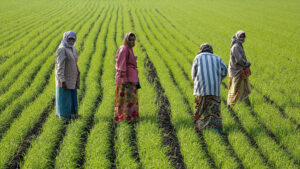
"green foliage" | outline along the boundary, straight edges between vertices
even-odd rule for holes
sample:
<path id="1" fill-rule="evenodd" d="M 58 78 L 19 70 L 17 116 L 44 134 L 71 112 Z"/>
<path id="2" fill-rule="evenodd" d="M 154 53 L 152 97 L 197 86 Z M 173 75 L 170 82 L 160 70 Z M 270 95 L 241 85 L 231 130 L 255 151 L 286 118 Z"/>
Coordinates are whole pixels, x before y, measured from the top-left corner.
<path id="1" fill-rule="evenodd" d="M 253 0 L 194 0 L 186 1 L 152 0 L 126 1 L 116 0 L 60 0 L 25 0 L 21 1 L 1 0 L 0 6 L 0 168 L 7 168 L 16 164 L 21 168 L 177 168 L 174 159 L 180 156 L 172 151 L 173 143 L 178 144 L 182 162 L 188 168 L 300 168 L 300 150 L 299 127 L 300 123 L 299 52 L 300 1 L 294 0 L 281 1 L 267 0 L 263 1 Z M 202 137 L 195 132 L 192 115 L 194 109 L 193 82 L 190 76 L 191 65 L 201 43 L 209 42 L 213 47 L 215 53 L 228 63 L 231 38 L 234 33 L 241 29 L 245 31 L 247 37 L 244 47 L 248 60 L 252 63 L 250 81 L 253 87 L 250 97 L 251 106 L 241 103 L 228 110 L 226 106 L 227 88 L 221 88 L 223 127 L 224 134 L 220 135 L 212 131 L 205 131 Z M 140 120 L 134 125 L 122 122 L 117 125 L 113 124 L 115 80 L 115 52 L 121 44 L 123 36 L 127 32 L 135 32 L 137 40 L 134 50 L 137 60 L 140 80 L 142 87 L 139 91 Z M 78 40 L 76 46 L 79 56 L 78 66 L 81 73 L 81 88 L 78 92 L 80 118 L 69 123 L 55 117 L 55 88 L 54 75 L 55 53 L 64 32 L 73 29 L 77 34 Z M 167 133 L 163 130 L 166 124 L 161 121 L 159 112 L 163 105 L 159 101 L 163 95 L 169 102 L 167 109 L 170 117 L 169 124 L 175 129 Z M 173 132 L 175 141 L 171 143 L 163 140 Z M 157 81 L 162 85 L 159 89 L 154 85 Z M 152 69 L 146 66 L 150 62 L 154 64 Z M 156 76 L 148 72 L 156 70 Z M 154 76 L 155 82 L 151 81 L 149 76 Z"/>

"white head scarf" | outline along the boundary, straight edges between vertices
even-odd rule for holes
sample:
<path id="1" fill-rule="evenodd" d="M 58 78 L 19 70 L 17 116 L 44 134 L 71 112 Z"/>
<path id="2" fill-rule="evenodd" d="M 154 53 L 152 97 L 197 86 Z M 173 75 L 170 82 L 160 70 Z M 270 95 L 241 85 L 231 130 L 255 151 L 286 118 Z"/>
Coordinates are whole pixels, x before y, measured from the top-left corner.
<path id="1" fill-rule="evenodd" d="M 246 42 L 245 41 L 246 35 L 245 36 L 245 38 L 243 38 L 239 37 L 243 34 L 244 34 L 246 33 L 245 32 L 241 30 L 237 32 L 232 38 L 231 48 L 235 43 L 239 43 L 242 47 L 242 43 Z"/>
<path id="2" fill-rule="evenodd" d="M 69 32 L 65 32 L 63 35 L 63 38 L 59 47 L 70 47 L 68 48 L 74 47 L 76 40 L 77 40 L 76 33 L 72 31 L 67 31 Z M 75 42 L 69 42 L 66 40 L 70 39 L 71 38 L 75 39 Z"/>

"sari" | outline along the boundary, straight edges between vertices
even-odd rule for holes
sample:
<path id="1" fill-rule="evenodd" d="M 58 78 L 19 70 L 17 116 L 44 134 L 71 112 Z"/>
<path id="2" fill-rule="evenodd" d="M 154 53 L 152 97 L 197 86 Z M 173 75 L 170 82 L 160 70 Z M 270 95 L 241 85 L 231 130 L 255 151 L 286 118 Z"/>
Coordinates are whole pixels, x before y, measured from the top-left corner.
<path id="1" fill-rule="evenodd" d="M 229 77 L 228 91 L 227 106 L 235 105 L 237 101 L 245 101 L 249 96 L 251 92 L 251 86 L 249 80 L 249 76 L 251 73 L 249 68 L 244 68 L 237 76 L 233 77 Z"/>
<path id="2" fill-rule="evenodd" d="M 74 119 L 78 117 L 78 111 L 77 94 L 77 90 L 75 89 L 70 89 L 56 88 L 56 116 L 66 120 Z"/>
<path id="3" fill-rule="evenodd" d="M 222 126 L 221 107 L 221 100 L 219 96 L 207 95 L 209 96 L 195 96 L 195 104 L 196 102 L 195 108 L 194 123 L 196 131 L 198 131 L 201 135 L 204 130 L 208 129 L 212 129 L 216 131 L 221 134 L 222 132 Z"/>
<path id="4" fill-rule="evenodd" d="M 138 83 L 130 82 L 126 83 L 128 84 L 122 84 L 116 87 L 115 94 L 115 101 L 114 120 L 115 122 L 119 122 L 125 120 L 128 122 L 131 122 L 137 120 L 139 117 L 139 111 L 138 96 L 138 92 L 137 87 Z"/>

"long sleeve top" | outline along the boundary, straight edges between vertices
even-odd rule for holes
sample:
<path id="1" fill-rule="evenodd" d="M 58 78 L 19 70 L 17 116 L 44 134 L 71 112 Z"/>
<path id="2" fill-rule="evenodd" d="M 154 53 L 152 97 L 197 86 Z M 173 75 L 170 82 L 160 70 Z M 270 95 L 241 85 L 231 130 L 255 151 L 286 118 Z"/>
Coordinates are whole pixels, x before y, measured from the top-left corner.
<path id="1" fill-rule="evenodd" d="M 234 77 L 238 75 L 241 71 L 242 70 L 246 67 L 247 67 L 251 65 L 250 62 L 247 61 L 245 53 L 242 45 L 238 43 L 235 43 L 231 48 L 230 53 L 229 70 L 229 77 Z"/>
<path id="2" fill-rule="evenodd" d="M 220 89 L 221 81 L 226 77 L 227 73 L 227 68 L 225 64 L 219 56 L 207 52 L 203 52 L 195 57 L 192 67 L 191 73 L 193 81 L 194 81 L 194 96 L 205 96 L 209 95 L 220 96 Z"/>
<path id="3" fill-rule="evenodd" d="M 137 82 L 139 81 L 138 74 L 136 58 L 134 55 L 132 48 L 127 47 L 129 46 L 123 45 L 117 50 L 115 58 L 116 62 L 115 66 L 116 72 L 115 81 L 116 79 L 116 85 L 118 86 L 127 82 Z"/>
<path id="4" fill-rule="evenodd" d="M 56 56 L 55 71 L 56 87 L 62 87 L 62 82 L 66 82 L 67 89 L 75 89 L 80 87 L 80 75 L 79 70 L 77 66 L 78 57 L 76 49 L 74 47 L 68 48 L 70 47 L 61 47 L 57 49 Z"/>

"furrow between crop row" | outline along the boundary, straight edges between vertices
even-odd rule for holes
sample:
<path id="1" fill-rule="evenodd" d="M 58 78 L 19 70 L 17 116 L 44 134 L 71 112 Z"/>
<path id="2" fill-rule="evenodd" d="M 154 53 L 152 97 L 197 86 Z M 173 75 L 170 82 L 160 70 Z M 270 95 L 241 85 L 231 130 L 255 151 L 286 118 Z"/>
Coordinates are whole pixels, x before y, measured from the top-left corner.
<path id="1" fill-rule="evenodd" d="M 87 74 L 86 83 L 87 89 L 85 94 L 84 99 L 80 105 L 79 112 L 80 118 L 71 123 L 68 127 L 62 144 L 61 144 L 59 153 L 56 158 L 55 167 L 61 168 L 62 167 L 71 168 L 78 167 L 82 166 L 84 162 L 84 158 L 85 154 L 83 154 L 85 147 L 85 143 L 87 140 L 88 134 L 93 126 L 94 117 L 95 111 L 97 107 L 100 103 L 102 98 L 102 92 L 103 92 L 101 83 L 99 83 L 102 78 L 103 65 L 103 61 L 106 51 L 106 47 L 107 35 L 109 24 L 111 21 L 111 15 L 107 16 L 110 12 L 111 14 L 114 9 L 107 7 L 106 12 L 101 30 L 99 35 L 96 42 L 94 40 L 94 46 L 96 49 L 92 55 L 91 64 L 89 70 Z M 103 44 L 104 41 L 104 46 L 98 47 L 97 44 Z M 70 161 L 67 164 L 66 161 Z"/>
<path id="2" fill-rule="evenodd" d="M 167 23 L 168 22 L 174 29 L 176 29 L 177 32 L 183 32 L 176 27 L 178 26 L 176 26 L 165 16 L 156 8 L 155 10 L 158 14 L 159 15 L 165 19 Z M 188 37 L 185 37 L 188 39 L 186 40 L 191 42 L 196 46 L 200 46 L 200 44 L 192 39 Z"/>
<path id="3" fill-rule="evenodd" d="M 290 154 L 282 148 L 282 146 L 275 141 L 274 138 L 270 137 L 268 131 L 263 127 L 260 124 L 257 120 L 251 113 L 248 106 L 242 102 L 241 104 L 237 105 L 228 111 L 224 107 L 226 114 L 230 113 L 236 124 L 241 132 L 243 133 L 244 137 L 249 138 L 250 142 L 255 142 L 255 144 L 251 143 L 253 147 L 257 147 L 259 153 L 261 153 L 264 158 L 268 159 L 268 163 L 271 167 L 280 168 L 297 168 L 296 162 L 292 159 Z M 222 94 L 222 99 L 224 103 L 226 97 L 224 93 L 228 91 L 226 88 Z M 230 132 L 231 125 L 227 125 Z M 242 148 L 239 150 L 243 150 Z M 230 115 L 225 115 L 228 116 Z"/>
<path id="4" fill-rule="evenodd" d="M 81 53 L 82 52 L 78 52 L 79 56 L 80 56 L 78 62 L 78 66 L 80 70 L 81 74 L 80 75 L 81 79 L 80 77 L 81 90 L 78 93 L 78 100 L 80 101 L 84 98 L 84 94 L 86 90 L 86 79 L 89 67 L 90 67 L 91 62 L 93 53 L 95 53 L 96 47 L 97 47 L 96 44 L 97 39 L 100 33 L 100 29 L 98 30 L 93 30 L 98 32 L 95 34 L 94 32 L 91 34 L 95 36 L 90 36 L 89 34 L 92 29 L 97 21 L 101 21 L 97 26 L 102 27 L 103 23 L 103 19 L 100 14 L 96 17 L 98 18 L 92 23 L 91 24 L 91 27 L 89 28 L 88 33 L 83 36 L 82 38 L 86 39 L 87 41 L 91 41 L 94 43 L 90 43 L 92 44 L 86 46 L 84 51 Z M 83 44 L 80 44 L 80 48 L 82 49 Z M 103 11 L 106 9 L 102 8 L 101 11 Z M 88 23 L 86 24 L 90 24 L 90 23 Z"/>
<path id="5" fill-rule="evenodd" d="M 44 92 L 33 102 L 26 107 L 22 112 L 18 118 L 14 120 L 14 122 L 9 126 L 11 126 L 9 130 L 3 136 L 0 143 L 1 156 L 0 157 L 0 167 L 3 168 L 7 165 L 19 147 L 19 146 L 24 140 L 28 132 L 32 130 L 34 126 L 39 120 L 41 115 L 47 107 L 48 107 L 55 95 L 53 89 L 56 86 L 52 83 L 49 84 L 51 85 L 46 86 Z M 54 81 L 54 75 L 52 75 L 50 79 Z"/>
<path id="6" fill-rule="evenodd" d="M 130 165 L 133 168 L 170 168 L 171 166 L 166 155 L 167 151 L 166 147 L 162 147 L 162 138 L 161 136 L 162 132 L 159 128 L 156 111 L 154 91 L 153 89 L 147 81 L 147 77 L 146 70 L 142 62 L 138 61 L 144 56 L 138 45 L 135 49 L 135 54 L 138 54 L 139 58 L 137 63 L 139 68 L 139 79 L 144 89 L 138 90 L 143 93 L 139 93 L 139 109 L 140 118 L 137 123 L 130 125 L 126 123 L 121 123 L 117 130 L 123 131 L 117 134 L 116 150 L 117 154 L 116 164 L 117 168 L 125 168 Z M 133 21 L 130 17 L 128 11 L 123 11 L 122 15 L 124 24 L 122 26 L 124 31 L 124 27 L 131 32 L 136 30 Z M 123 39 L 119 35 L 120 39 L 119 43 Z M 139 44 L 139 39 L 137 39 L 137 40 Z M 124 33 L 120 34 L 123 35 Z"/>
<path id="7" fill-rule="evenodd" d="M 293 153 L 296 157 L 297 160 L 298 153 L 296 151 L 292 151 L 296 149 L 292 149 L 292 145 L 294 145 L 291 143 L 297 144 L 297 141 L 293 139 L 289 141 L 285 141 L 288 142 L 284 144 L 291 145 L 290 147 L 290 151 L 293 152 Z M 275 136 L 272 132 L 271 132 L 269 130 L 270 136 Z M 272 129 L 273 128 L 275 127 L 273 125 L 272 127 L 268 127 Z M 296 137 L 292 136 L 291 137 L 291 138 L 295 138 L 296 140 Z M 177 63 L 183 64 L 183 62 L 179 62 Z M 293 129 L 289 129 L 289 130 L 294 131 Z M 267 105 L 263 106 L 261 107 L 266 107 Z M 297 127 L 295 126 L 291 127 L 293 128 Z M 278 130 L 272 130 L 275 132 Z M 184 65 L 185 67 L 188 65 Z M 279 144 L 278 140 L 277 143 Z M 279 116 L 278 119 L 280 119 Z M 266 121 L 263 122 L 266 123 Z M 281 125 L 284 126 L 284 125 L 285 124 Z M 264 128 L 267 129 L 267 127 Z M 281 133 L 277 134 L 278 135 Z M 263 124 L 262 122 L 261 124 Z M 286 128 L 285 126 L 284 128 Z M 272 137 L 274 138 L 276 137 Z M 284 138 L 283 136 L 282 138 Z"/>
<path id="8" fill-rule="evenodd" d="M 19 62 L 15 66 L 11 67 L 8 67 L 12 65 L 7 65 L 5 66 L 8 71 L 9 68 L 9 72 L 7 74 L 3 74 L 4 77 L 1 79 L 0 86 L 0 94 L 1 96 L 11 88 L 16 81 L 16 79 L 20 79 L 24 78 L 21 81 L 22 84 L 30 83 L 29 80 L 33 78 L 36 74 L 36 71 L 38 71 L 42 65 L 43 62 L 48 58 L 47 56 L 51 54 L 55 51 L 57 43 L 59 43 L 60 39 L 61 36 L 57 36 L 62 33 L 63 23 L 60 23 L 60 29 L 56 29 L 53 33 L 50 34 L 53 36 L 50 36 L 40 44 L 45 46 L 40 46 L 41 48 L 37 50 L 36 50 L 32 53 L 28 53 L 27 57 Z M 27 85 L 15 84 L 15 86 L 23 87 Z M 71 21 L 73 20 L 69 20 L 66 24 L 73 22 Z M 76 12 L 77 16 L 79 16 L 78 12 L 77 14 Z M 17 58 L 19 56 L 13 56 Z M 26 70 L 24 71 L 20 71 L 24 69 Z"/>
<path id="9" fill-rule="evenodd" d="M 25 44 L 26 46 L 22 52 L 18 53 L 16 53 L 12 52 L 14 57 L 11 57 L 1 64 L 0 71 L 0 77 L 1 83 L 7 84 L 9 82 L 5 82 L 10 79 L 5 76 L 12 77 L 15 79 L 20 75 L 22 69 L 29 64 L 34 60 L 39 57 L 41 53 L 47 49 L 50 43 L 55 40 L 59 37 L 61 37 L 61 27 L 73 21 L 69 19 L 64 20 L 62 19 L 61 21 L 53 23 L 42 34 L 32 41 L 29 41 L 31 42 Z M 66 13 L 62 16 L 79 16 L 79 14 L 70 12 L 71 13 Z M 2 87 L 0 89 L 1 91 L 0 96 L 7 89 Z M 82 6 L 79 8 L 83 8 L 86 6 Z M 15 45 L 14 48 L 18 48 Z M 8 79 L 4 80 L 2 80 L 6 78 Z"/>
<path id="10" fill-rule="evenodd" d="M 0 148 L 3 153 L 0 157 L 0 163 L 2 167 L 7 165 L 12 156 L 20 145 L 24 140 L 30 131 L 33 131 L 32 135 L 39 136 L 39 131 L 44 122 L 43 115 L 45 111 L 51 102 L 54 98 L 55 93 L 53 90 L 55 87 L 54 83 L 49 83 L 45 88 L 41 95 L 36 98 L 35 101 L 28 105 L 28 106 L 14 122 L 11 127 L 3 137 L 1 141 Z M 52 74 L 49 81 L 54 81 L 54 74 Z M 38 127 L 35 130 L 34 127 Z M 26 151 L 27 148 L 23 149 Z M 76 20 L 73 21 L 76 22 Z M 41 122 L 41 124 L 38 123 Z"/>
<path id="11" fill-rule="evenodd" d="M 71 13 L 66 13 L 64 7 L 62 8 L 58 8 L 61 10 L 54 14 L 49 16 L 49 18 L 45 19 L 43 23 L 38 24 L 37 28 L 36 26 L 35 28 L 33 24 L 32 26 L 27 28 L 27 25 L 31 25 L 26 22 L 26 26 L 22 25 L 22 29 L 16 29 L 18 30 L 13 32 L 15 33 L 9 35 L 8 37 L 13 37 L 10 39 L 15 41 L 12 42 L 8 44 L 9 40 L 4 43 L 7 45 L 2 45 L 0 51 L 0 57 L 5 57 L 5 60 L 10 57 L 22 51 L 23 49 L 28 47 L 28 44 L 38 36 L 42 35 L 44 31 L 46 31 L 58 22 L 62 21 L 66 18 L 63 17 L 71 17 L 69 16 L 73 14 Z M 40 22 L 41 19 L 32 19 L 28 22 L 32 22 L 33 21 L 31 20 L 36 20 Z M 59 20 L 57 17 L 54 17 L 58 15 L 62 16 Z M 75 4 L 74 7 L 77 8 L 79 4 Z M 14 40 L 16 37 L 21 37 L 17 40 Z M 46 14 L 48 15 L 42 16 L 46 17 L 50 14 Z M 54 12 L 53 8 L 55 8 L 54 6 L 52 9 L 53 13 Z M 21 30 L 25 29 L 24 30 L 24 31 Z M 21 33 L 18 32 L 21 31 Z"/>
<path id="12" fill-rule="evenodd" d="M 101 79 L 99 79 L 98 84 L 101 84 L 101 103 L 98 104 L 93 117 L 90 128 L 90 132 L 88 133 L 84 142 L 83 154 L 82 159 L 81 166 L 84 167 L 86 163 L 86 159 L 87 155 L 86 149 L 88 141 L 89 138 L 88 138 L 91 131 L 94 127 L 95 125 L 96 111 L 102 106 L 103 102 L 105 89 L 104 90 L 103 84 L 107 79 L 105 74 L 107 69 L 108 62 L 111 57 L 112 49 L 114 49 L 113 43 L 115 39 L 116 32 L 118 17 L 119 7 L 116 7 L 116 9 L 113 9 L 111 13 L 110 12 L 111 16 L 107 30 L 103 35 L 106 40 L 105 39 L 104 46 L 105 44 L 103 55 L 102 54 L 103 64 L 100 73 Z M 111 122 L 111 136 L 113 136 L 109 138 L 110 142 L 110 146 L 111 152 L 110 156 L 111 162 L 111 167 L 114 168 L 115 155 L 114 148 L 114 141 L 115 131 L 116 133 L 114 126 L 113 127 Z M 118 15 L 113 15 L 113 14 L 117 14 Z"/>
<path id="13" fill-rule="evenodd" d="M 256 91 L 256 92 L 261 95 L 260 96 L 264 98 L 266 102 L 272 105 L 281 113 L 282 117 L 283 117 L 290 120 L 293 124 L 297 125 L 297 130 L 300 130 L 300 115 L 299 117 L 297 113 L 290 114 L 292 113 L 288 113 L 280 106 L 273 100 L 268 96 L 263 94 L 260 90 L 256 89 L 253 85 L 251 85 L 252 89 Z"/>
<path id="14" fill-rule="evenodd" d="M 182 95 L 185 101 L 189 100 L 190 101 L 188 105 L 193 105 L 192 101 L 193 99 L 191 98 L 192 88 L 190 88 L 191 90 L 186 90 L 186 84 L 189 84 L 190 82 L 184 79 L 188 79 L 187 75 L 184 74 L 180 69 L 176 68 L 181 66 L 177 61 L 172 59 L 178 57 L 176 56 L 170 57 L 169 52 L 170 54 L 171 50 L 168 50 L 166 46 L 162 49 L 158 50 L 158 53 L 160 53 L 160 58 L 162 58 L 162 60 L 166 65 L 170 72 L 170 74 L 174 73 L 173 77 L 174 79 L 173 81 L 175 86 L 177 86 L 179 91 Z M 231 157 L 227 157 L 226 161 L 236 160 L 237 163 L 231 163 L 231 165 L 239 164 L 237 165 L 241 168 L 241 163 L 230 146 L 230 145 L 226 144 L 222 138 L 212 134 L 213 135 L 206 135 L 208 136 L 203 138 L 207 141 L 208 148 L 212 151 L 210 153 L 214 154 L 215 157 L 222 155 L 222 153 L 215 153 L 216 152 L 215 148 L 220 150 L 218 152 L 223 152 L 225 157 L 231 154 L 232 158 Z M 158 39 L 163 40 L 162 35 L 161 35 L 155 30 L 155 26 L 154 25 L 152 26 L 151 22 L 147 17 L 143 19 L 149 24 L 149 25 L 152 31 L 150 32 L 155 32 L 153 41 L 152 39 L 152 44 L 155 45 L 155 41 Z M 210 144 L 213 143 L 209 140 L 213 138 L 218 140 L 218 144 Z M 163 45 L 168 42 L 162 42 L 160 45 L 158 42 L 156 48 L 159 49 L 159 47 L 164 46 Z M 189 111 L 187 112 L 191 112 L 192 107 L 188 107 Z M 222 164 L 221 160 L 219 164 Z"/>
<path id="15" fill-rule="evenodd" d="M 0 129 L 0 137 L 7 130 L 10 125 L 10 124 L 14 118 L 18 116 L 18 115 L 22 110 L 25 107 L 42 93 L 49 81 L 48 82 L 51 72 L 53 72 L 55 62 L 53 57 L 49 57 L 48 55 L 53 55 L 54 51 L 44 51 L 47 53 L 46 55 L 48 59 L 47 60 L 41 70 L 34 79 L 31 84 L 28 84 L 28 89 L 22 82 L 26 82 L 26 78 L 25 81 L 23 76 L 19 83 L 18 80 L 20 79 L 17 80 L 16 87 L 12 86 L 12 90 L 11 92 L 1 96 L 1 97 L 5 96 L 4 102 L 0 102 L 5 106 L 9 104 L 10 103 L 11 103 L 0 115 L 1 126 Z M 51 49 L 55 49 L 57 45 L 57 41 L 53 41 L 49 47 Z M 80 29 L 80 24 L 78 24 L 79 28 L 74 28 L 76 29 Z M 19 98 L 15 98 L 19 95 L 21 95 Z M 84 25 L 84 22 L 80 23 Z M 27 79 L 27 82 L 29 80 L 31 79 Z"/>
<path id="16" fill-rule="evenodd" d="M 159 107 L 158 114 L 159 117 L 158 120 L 160 124 L 160 128 L 162 128 L 163 138 L 163 143 L 166 145 L 170 146 L 170 150 L 169 150 L 168 154 L 171 158 L 169 159 L 172 161 L 172 165 L 176 168 L 186 168 L 185 163 L 184 165 L 182 154 L 181 156 L 180 148 L 174 127 L 171 121 L 171 106 L 169 100 L 166 95 L 164 90 L 161 85 L 159 81 L 153 82 L 154 85 L 157 90 L 157 103 Z M 155 70 L 154 66 L 150 60 L 150 58 L 146 58 L 146 63 L 144 63 L 147 68 L 150 69 Z M 175 83 L 173 75 L 170 71 L 168 71 L 171 77 L 172 82 Z M 150 74 L 154 76 L 150 78 L 156 79 L 158 75 L 154 74 Z M 141 20 L 145 20 L 145 18 L 140 19 L 140 16 L 139 18 L 139 22 L 141 22 Z M 168 65 L 166 65 L 167 70 L 170 70 L 169 69 Z M 141 14 L 136 13 L 136 15 L 141 16 Z M 145 37 L 149 37 L 149 34 L 148 36 Z"/>
<path id="17" fill-rule="evenodd" d="M 33 7 L 39 12 L 36 12 L 40 15 L 32 15 L 33 9 L 32 11 L 33 6 L 29 7 L 31 8 L 30 10 L 25 12 L 23 9 L 22 13 L 22 17 L 20 17 L 20 13 L 18 12 L 13 13 L 13 15 L 9 16 L 5 15 L 2 17 L 1 15 L 1 19 L 5 19 L 5 27 L 2 27 L 1 34 L 0 32 L 1 41 L 6 39 L 2 37 L 8 37 L 12 34 L 23 29 L 24 30 L 26 31 L 28 29 L 24 29 L 24 25 L 29 26 L 29 25 L 38 23 L 42 20 L 51 17 L 56 13 L 64 9 L 67 5 L 67 3 L 71 2 L 70 0 L 66 0 L 64 5 L 58 7 L 56 3 L 52 3 L 50 7 L 49 5 L 51 4 L 47 4 L 47 8 L 42 9 L 38 6 Z M 30 13 L 25 13 L 28 12 Z"/>
<path id="18" fill-rule="evenodd" d="M 17 27 L 14 23 L 13 28 L 9 28 L 9 25 L 6 29 L 11 30 L 5 35 L 6 39 L 5 37 L 1 43 L 0 41 L 0 54 L 5 48 L 7 52 L 7 49 L 14 50 L 14 46 L 19 44 L 21 42 L 27 42 L 27 43 L 37 36 L 38 36 L 39 32 L 41 28 L 40 26 L 50 21 L 47 19 L 54 17 L 58 15 L 62 15 L 64 13 L 64 9 L 62 8 L 58 8 L 53 10 L 53 8 L 49 8 L 49 12 L 48 10 L 45 14 L 41 14 L 48 20 L 30 18 L 22 24 L 23 23 L 19 23 Z M 37 32 L 36 36 L 26 37 L 29 35 L 33 35 L 28 32 Z M 29 24 L 27 23 L 30 22 Z"/>
<path id="19" fill-rule="evenodd" d="M 65 135 L 67 126 L 68 123 L 64 123 L 63 120 L 58 119 L 55 116 L 55 110 L 49 119 L 48 119 L 43 127 L 43 131 L 40 137 L 38 137 L 36 141 L 32 143 L 32 145 L 25 157 L 23 168 L 43 168 L 54 167 L 54 161 L 58 151 L 59 146 L 63 139 Z M 93 26 L 90 22 L 96 22 L 99 18 L 99 13 L 103 12 L 101 10 L 94 12 L 94 10 L 89 10 L 93 17 L 93 18 L 84 24 L 83 31 L 78 32 L 78 37 L 79 43 L 81 40 L 82 49 L 84 50 L 86 45 L 89 45 L 88 41 L 86 41 L 86 37 L 89 35 L 92 30 Z M 95 10 L 99 4 L 92 4 Z M 36 160 L 40 157 L 45 157 L 41 160 Z"/>
<path id="20" fill-rule="evenodd" d="M 137 145 L 136 132 L 136 123 L 131 123 L 129 124 L 125 122 L 121 122 L 119 123 L 115 123 L 115 133 L 114 140 L 110 141 L 114 141 L 111 147 L 112 148 L 114 153 L 114 158 L 112 159 L 113 165 L 114 163 L 113 167 L 120 168 L 126 168 L 129 166 L 132 168 L 141 168 L 141 166 L 139 154 Z M 121 22 L 125 19 L 118 19 L 124 14 L 118 11 L 118 16 L 117 21 L 115 27 L 116 31 L 114 37 L 114 41 L 110 42 L 114 44 L 116 48 L 117 46 L 117 36 L 116 32 L 118 31 L 117 22 L 122 28 L 120 21 Z M 122 35 L 124 31 L 119 29 L 119 30 Z M 111 52 L 112 57 L 115 50 Z M 111 64 L 111 69 L 115 69 L 114 68 Z M 116 71 L 112 70 L 112 73 Z M 113 105 L 110 106 L 114 107 Z"/>
<path id="21" fill-rule="evenodd" d="M 178 91 L 177 87 L 173 84 L 171 76 L 165 72 L 170 72 L 167 70 L 165 65 L 159 65 L 164 63 L 159 59 L 158 54 L 149 41 L 149 37 L 143 35 L 146 29 L 144 21 L 142 21 L 139 14 L 137 19 L 136 15 L 132 15 L 132 19 L 137 21 L 136 29 L 139 39 L 141 39 L 140 43 L 143 43 L 148 54 L 151 59 L 151 63 L 152 61 L 155 66 L 157 64 L 160 69 L 156 69 L 157 73 L 159 79 L 163 79 L 163 83 L 161 83 L 162 87 L 165 91 L 167 96 L 170 97 L 172 102 L 170 102 L 172 115 L 172 121 L 174 125 L 180 146 L 180 149 L 184 159 L 186 167 L 190 168 L 194 166 L 202 165 L 205 168 L 210 168 L 209 160 L 203 151 L 201 145 L 198 140 L 198 137 L 195 131 L 189 115 L 182 112 L 188 112 L 187 108 L 183 102 L 182 98 Z M 188 144 L 193 141 L 192 145 Z M 180 120 L 181 122 L 177 121 Z"/>
<path id="22" fill-rule="evenodd" d="M 45 61 L 45 60 L 49 59 L 51 54 L 52 55 L 53 54 L 55 50 L 60 38 L 56 37 L 48 46 L 48 47 L 43 53 L 42 52 L 38 58 L 31 62 L 19 76 L 18 75 L 19 68 L 15 67 L 16 69 L 10 73 L 3 79 L 2 80 L 0 84 L 2 90 L 4 93 L 5 88 L 9 87 L 8 91 L 1 95 L 0 108 L 2 110 L 9 104 L 17 97 L 21 95 L 27 87 L 28 87 L 32 84 L 32 80 L 30 79 L 36 79 L 39 70 L 43 69 Z M 17 75 L 18 77 L 19 78 L 15 79 Z M 45 62 L 48 63 L 48 61 Z"/>
<path id="23" fill-rule="evenodd" d="M 21 165 L 24 159 L 24 154 L 26 154 L 28 149 L 30 146 L 32 141 L 36 139 L 36 137 L 38 137 L 42 131 L 42 126 L 45 122 L 46 120 L 54 109 L 55 105 L 55 99 L 53 99 L 50 104 L 43 112 L 41 115 L 40 119 L 35 123 L 33 128 L 28 132 L 23 141 L 20 145 L 19 147 L 20 147 L 15 153 L 11 160 L 7 165 L 8 168 L 20 168 L 20 163 Z"/>
<path id="24" fill-rule="evenodd" d="M 230 124 L 230 125 L 223 126 L 227 129 L 224 130 L 228 130 L 227 133 L 230 134 L 231 134 L 230 131 L 238 129 L 239 130 L 238 132 L 241 132 L 243 136 L 243 137 L 247 138 L 247 139 L 250 143 L 253 148 L 257 149 L 257 151 L 261 157 L 264 162 L 267 163 L 268 160 L 267 159 L 263 154 L 258 146 L 256 142 L 247 132 L 243 126 L 241 122 L 234 111 L 230 108 L 227 109 L 229 110 L 225 110 L 224 107 L 225 107 L 224 105 L 222 111 L 223 109 L 226 112 L 227 116 L 226 118 L 230 118 L 232 120 L 230 121 L 234 120 L 234 122 L 226 122 Z M 227 103 L 225 99 L 223 98 L 222 97 L 222 101 L 225 106 L 227 104 Z M 231 128 L 232 125 L 234 125 L 234 129 Z M 238 131 L 234 131 L 236 132 Z"/>
<path id="25" fill-rule="evenodd" d="M 297 114 L 297 110 L 294 109 L 297 107 L 293 108 L 289 108 L 285 107 L 286 111 L 285 111 L 289 116 L 290 117 L 295 119 L 295 121 L 298 117 Z M 261 80 L 253 80 L 253 82 L 255 85 L 257 89 L 262 87 L 262 85 Z M 271 73 L 274 69 L 275 68 L 272 68 L 267 70 L 271 71 L 271 72 L 267 72 L 266 70 L 263 70 L 264 73 L 263 76 L 272 74 L 274 73 Z M 256 49 L 250 49 L 250 54 L 248 55 L 258 55 L 254 53 L 252 51 L 258 50 Z M 282 92 L 281 94 L 275 93 L 279 91 L 277 90 L 272 90 L 272 93 L 275 95 L 282 95 Z M 278 98 L 271 97 L 271 98 L 275 99 L 276 102 L 280 101 L 282 104 L 282 101 L 278 100 L 279 99 L 283 97 L 276 97 Z M 197 38 L 195 33 L 192 36 L 190 33 L 189 37 L 196 38 Z M 204 38 L 207 39 L 207 37 L 210 37 L 216 35 L 215 34 L 211 35 L 206 35 L 208 36 Z M 269 91 L 270 86 L 268 85 L 269 86 L 265 86 L 264 89 L 267 88 Z M 220 41 L 220 44 L 222 44 L 225 39 L 222 41 Z M 264 62 L 260 62 L 256 61 L 255 63 L 262 63 Z M 265 80 L 270 82 L 268 83 L 272 83 L 271 81 L 267 80 Z M 258 81 L 261 83 L 256 83 L 256 81 Z M 185 32 L 189 32 L 191 31 L 186 31 L 185 29 Z M 254 74 L 259 74 L 255 72 L 254 72 Z M 195 30 L 191 30 L 194 32 L 196 31 Z M 269 79 L 270 77 L 265 77 Z M 289 94 L 285 93 L 287 94 L 285 95 L 291 95 Z M 265 57 L 261 57 L 259 58 L 263 58 Z M 260 66 L 258 65 L 256 64 L 256 66 Z M 260 75 L 260 79 L 262 79 L 261 77 Z M 277 103 L 277 105 L 281 105 L 279 104 Z M 271 77 L 272 78 L 274 79 L 274 77 Z M 181 24 L 176 24 L 179 25 Z M 254 42 L 257 43 L 259 42 Z M 279 64 L 274 64 L 277 65 Z M 278 80 L 280 81 L 279 78 Z M 205 34 L 204 32 L 203 34 Z M 218 46 L 220 46 L 219 44 Z M 266 51 L 265 49 L 264 51 Z M 273 52 L 275 52 L 274 50 Z M 274 65 L 273 63 L 272 65 Z M 280 69 L 279 67 L 278 69 Z M 261 70 L 260 72 L 262 72 Z M 182 29 L 181 30 L 182 32 Z"/>
<path id="26" fill-rule="evenodd" d="M 104 63 L 103 64 L 102 72 L 101 83 L 103 94 L 103 98 L 101 103 L 96 110 L 94 118 L 93 125 L 87 138 L 87 143 L 85 147 L 85 159 L 84 168 L 115 168 L 116 166 L 115 161 L 116 157 L 115 150 L 115 144 L 114 140 L 116 131 L 112 121 L 113 103 L 113 96 L 110 96 L 114 93 L 113 90 L 114 84 L 113 77 L 114 73 L 113 69 L 114 69 L 113 55 L 116 49 L 115 41 L 116 31 L 117 27 L 116 26 L 118 18 L 119 7 L 116 9 L 109 13 L 114 16 L 110 20 L 110 24 L 107 31 L 103 33 L 102 37 L 105 37 L 106 39 L 104 43 L 105 47 L 105 52 L 102 57 Z"/>

